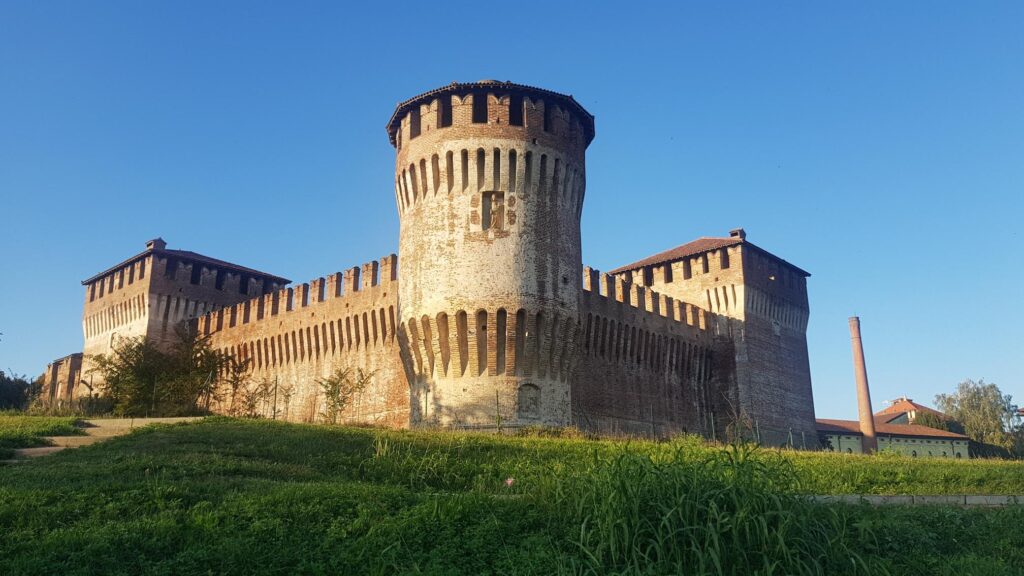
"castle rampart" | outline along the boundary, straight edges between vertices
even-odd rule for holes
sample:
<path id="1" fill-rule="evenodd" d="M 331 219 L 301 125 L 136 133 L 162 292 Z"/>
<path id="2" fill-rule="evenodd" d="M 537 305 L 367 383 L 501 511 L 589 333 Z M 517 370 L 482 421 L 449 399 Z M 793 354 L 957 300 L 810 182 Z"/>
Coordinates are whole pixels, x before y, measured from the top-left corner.
<path id="1" fill-rule="evenodd" d="M 392 256 L 306 283 L 274 291 L 204 315 L 197 320 L 198 333 L 209 338 L 211 346 L 222 354 L 233 358 L 248 368 L 250 379 L 276 392 L 276 402 L 269 394 L 259 408 L 265 416 L 314 422 L 324 409 L 323 397 L 317 381 L 327 377 L 340 368 L 360 369 L 373 375 L 370 384 L 342 416 L 347 420 L 401 426 L 408 425 L 409 394 L 398 352 L 396 257 Z M 228 389 L 216 409 L 229 411 L 233 395 Z"/>
<path id="2" fill-rule="evenodd" d="M 710 413 L 714 399 L 711 384 L 712 347 L 718 323 L 713 315 L 700 308 L 637 285 L 625 283 L 622 278 L 584 268 L 582 300 L 583 324 L 580 351 L 580 371 L 573 392 L 573 420 L 582 428 L 603 432 L 664 436 L 684 431 L 708 433 L 714 425 Z"/>

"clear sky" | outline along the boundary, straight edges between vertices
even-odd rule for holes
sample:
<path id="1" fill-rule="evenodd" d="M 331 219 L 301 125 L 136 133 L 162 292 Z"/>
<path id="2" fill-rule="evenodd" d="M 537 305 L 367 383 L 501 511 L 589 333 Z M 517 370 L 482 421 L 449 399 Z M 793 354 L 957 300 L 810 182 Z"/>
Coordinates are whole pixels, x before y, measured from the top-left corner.
<path id="1" fill-rule="evenodd" d="M 588 153 L 588 189 L 582 224 L 584 262 L 603 271 L 693 239 L 744 226 L 751 241 L 809 271 L 811 318 L 808 335 L 816 407 L 819 417 L 856 417 L 847 317 L 860 314 L 875 405 L 903 393 L 928 403 L 966 377 L 987 379 L 1024 403 L 1024 261 L 1019 250 L 1024 200 L 1024 3 L 1016 2 L 664 2 L 407 2 L 104 2 L 0 1 L 0 276 L 6 289 L 0 304 L 0 367 L 36 376 L 54 358 L 81 350 L 82 280 L 142 250 L 147 239 L 162 235 L 171 248 L 188 249 L 304 282 L 396 251 L 398 231 L 393 189 L 393 153 L 383 128 L 397 102 L 452 81 L 509 80 L 573 94 L 596 118 L 597 136 Z"/>

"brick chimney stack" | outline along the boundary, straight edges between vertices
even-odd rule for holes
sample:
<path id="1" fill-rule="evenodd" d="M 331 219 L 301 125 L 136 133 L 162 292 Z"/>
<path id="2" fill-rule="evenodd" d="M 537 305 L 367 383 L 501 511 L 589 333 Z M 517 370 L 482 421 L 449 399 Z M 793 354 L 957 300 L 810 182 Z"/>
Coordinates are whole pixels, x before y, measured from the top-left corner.
<path id="1" fill-rule="evenodd" d="M 863 437 L 863 449 L 865 453 L 873 453 L 877 451 L 877 442 L 875 430 L 865 361 L 860 330 L 860 324 L 859 317 L 849 317 L 849 324 L 857 390 L 860 427 Z"/>

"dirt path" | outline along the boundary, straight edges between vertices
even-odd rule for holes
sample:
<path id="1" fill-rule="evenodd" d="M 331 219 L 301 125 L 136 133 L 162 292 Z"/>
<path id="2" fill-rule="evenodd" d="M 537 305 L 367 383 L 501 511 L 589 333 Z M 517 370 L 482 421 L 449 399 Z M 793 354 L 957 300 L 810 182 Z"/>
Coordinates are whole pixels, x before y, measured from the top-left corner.
<path id="1" fill-rule="evenodd" d="M 70 448 L 77 448 L 129 433 L 133 429 L 156 423 L 172 423 L 196 421 L 202 417 L 181 417 L 179 418 L 118 418 L 88 419 L 82 421 L 81 428 L 85 434 L 84 436 L 54 436 L 45 438 L 53 445 L 41 447 L 16 449 L 14 460 L 7 460 L 6 463 L 14 463 L 55 453 Z"/>

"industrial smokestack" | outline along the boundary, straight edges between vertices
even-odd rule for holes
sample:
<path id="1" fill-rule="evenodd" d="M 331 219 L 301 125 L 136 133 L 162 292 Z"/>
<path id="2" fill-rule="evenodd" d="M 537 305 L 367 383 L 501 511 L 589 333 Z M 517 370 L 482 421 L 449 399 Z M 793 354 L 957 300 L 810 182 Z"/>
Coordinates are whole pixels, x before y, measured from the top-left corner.
<path id="1" fill-rule="evenodd" d="M 857 390 L 860 427 L 863 438 L 863 449 L 865 453 L 873 453 L 877 451 L 877 443 L 865 361 L 861 337 L 859 317 L 849 317 L 849 324 Z"/>

